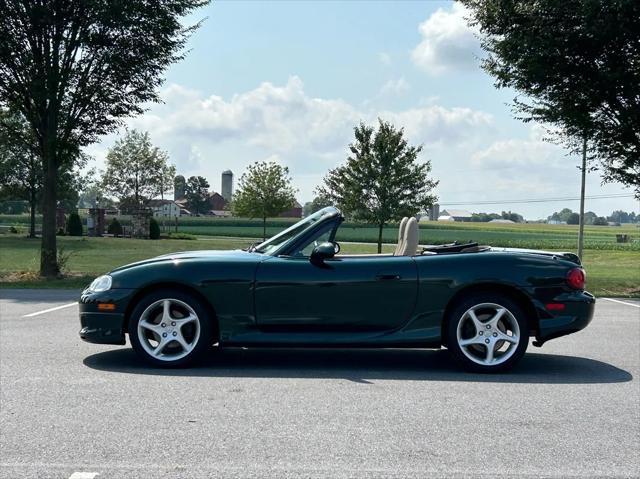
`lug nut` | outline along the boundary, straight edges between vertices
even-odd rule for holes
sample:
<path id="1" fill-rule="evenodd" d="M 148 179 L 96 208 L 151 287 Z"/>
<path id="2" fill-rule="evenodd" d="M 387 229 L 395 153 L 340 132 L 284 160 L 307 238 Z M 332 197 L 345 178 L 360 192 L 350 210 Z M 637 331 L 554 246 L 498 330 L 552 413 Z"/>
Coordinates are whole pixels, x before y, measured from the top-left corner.
<path id="1" fill-rule="evenodd" d="M 489 339 L 485 339 L 485 343 L 488 344 L 490 343 L 490 340 Z"/>
<path id="2" fill-rule="evenodd" d="M 483 335 L 484 333 L 485 332 L 481 331 L 480 330 L 479 335 Z"/>
<path id="3" fill-rule="evenodd" d="M 495 337 L 497 337 L 497 333 L 494 332 L 493 335 Z"/>
<path id="4" fill-rule="evenodd" d="M 162 334 L 163 337 L 167 337 L 167 333 L 166 332 Z"/>
<path id="5" fill-rule="evenodd" d="M 488 325 L 487 324 L 486 329 L 491 329 L 491 327 L 492 326 Z"/>
<path id="6" fill-rule="evenodd" d="M 173 334 L 173 336 L 177 336 L 177 332 L 175 331 L 171 334 Z"/>
<path id="7" fill-rule="evenodd" d="M 166 326 L 166 323 L 162 323 L 161 326 L 163 328 L 167 327 Z"/>
<path id="8" fill-rule="evenodd" d="M 173 326 L 176 326 L 176 323 L 175 322 L 171 322 L 172 327 Z"/>

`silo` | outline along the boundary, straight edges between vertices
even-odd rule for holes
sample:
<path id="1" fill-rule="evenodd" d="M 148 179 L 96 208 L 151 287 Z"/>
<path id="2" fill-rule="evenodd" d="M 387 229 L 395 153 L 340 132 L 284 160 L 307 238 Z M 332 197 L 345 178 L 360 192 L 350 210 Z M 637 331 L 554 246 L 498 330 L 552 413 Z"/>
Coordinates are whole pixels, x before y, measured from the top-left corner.
<path id="1" fill-rule="evenodd" d="M 440 216 L 440 205 L 436 203 L 437 204 L 432 205 L 429 212 L 429 219 L 432 221 L 437 221 L 439 216 Z"/>
<path id="2" fill-rule="evenodd" d="M 222 172 L 221 181 L 221 195 L 226 201 L 230 201 L 233 194 L 233 174 L 231 170 L 227 170 Z"/>

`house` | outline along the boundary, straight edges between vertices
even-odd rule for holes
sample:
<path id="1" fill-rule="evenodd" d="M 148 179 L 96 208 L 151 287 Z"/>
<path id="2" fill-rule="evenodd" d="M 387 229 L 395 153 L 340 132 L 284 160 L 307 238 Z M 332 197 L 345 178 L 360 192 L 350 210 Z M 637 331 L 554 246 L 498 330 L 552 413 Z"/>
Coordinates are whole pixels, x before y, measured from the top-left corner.
<path id="1" fill-rule="evenodd" d="M 444 209 L 438 217 L 438 221 L 449 220 L 451 219 L 443 219 L 443 217 L 449 217 L 453 219 L 453 221 L 464 222 L 470 222 L 472 219 L 472 213 L 466 210 L 448 209 Z"/>
<path id="2" fill-rule="evenodd" d="M 279 217 L 294 218 L 301 218 L 302 216 L 302 207 L 296 200 L 294 206 L 290 209 L 280 214 Z"/>
<path id="3" fill-rule="evenodd" d="M 147 205 L 151 210 L 154 217 L 170 217 L 172 218 L 180 216 L 180 212 L 181 208 L 175 201 L 171 200 L 156 199 L 148 201 Z"/>

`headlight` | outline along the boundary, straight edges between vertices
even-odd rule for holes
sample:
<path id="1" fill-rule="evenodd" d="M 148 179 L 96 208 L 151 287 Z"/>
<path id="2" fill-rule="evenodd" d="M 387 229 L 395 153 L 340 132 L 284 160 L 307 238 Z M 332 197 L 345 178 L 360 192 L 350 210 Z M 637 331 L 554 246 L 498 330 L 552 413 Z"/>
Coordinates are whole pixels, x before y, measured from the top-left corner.
<path id="1" fill-rule="evenodd" d="M 102 275 L 95 279 L 90 285 L 88 289 L 93 292 L 101 292 L 106 291 L 110 289 L 112 285 L 112 280 L 111 276 L 107 275 Z"/>

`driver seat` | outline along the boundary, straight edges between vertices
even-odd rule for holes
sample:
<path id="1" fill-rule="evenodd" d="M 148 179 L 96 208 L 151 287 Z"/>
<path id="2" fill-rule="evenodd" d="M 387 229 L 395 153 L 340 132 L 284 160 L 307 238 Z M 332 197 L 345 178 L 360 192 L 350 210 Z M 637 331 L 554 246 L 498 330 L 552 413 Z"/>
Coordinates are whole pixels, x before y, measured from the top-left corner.
<path id="1" fill-rule="evenodd" d="M 400 256 L 401 252 L 404 247 L 405 235 L 405 231 L 407 223 L 409 218 L 404 216 L 401 221 L 399 226 L 398 237 L 398 242 L 396 248 L 394 252 L 394 256 Z"/>

